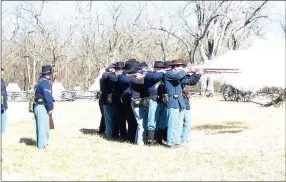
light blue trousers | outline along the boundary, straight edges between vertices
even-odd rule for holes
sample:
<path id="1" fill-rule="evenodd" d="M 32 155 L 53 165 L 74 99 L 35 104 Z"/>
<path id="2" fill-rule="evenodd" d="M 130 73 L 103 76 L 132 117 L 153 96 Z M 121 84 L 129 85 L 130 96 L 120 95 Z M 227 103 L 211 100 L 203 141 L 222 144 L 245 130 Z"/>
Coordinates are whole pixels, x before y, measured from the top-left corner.
<path id="1" fill-rule="evenodd" d="M 39 149 L 43 149 L 47 147 L 48 146 L 49 132 L 50 128 L 49 121 L 49 116 L 46 109 L 44 105 L 36 105 L 34 109 L 34 115 L 36 122 L 36 144 Z"/>
<path id="2" fill-rule="evenodd" d="M 166 105 L 163 103 L 157 102 L 151 99 L 150 99 L 149 103 L 148 112 L 148 121 L 147 126 L 148 130 L 155 130 L 159 128 L 163 129 L 167 127 L 166 112 Z"/>
<path id="3" fill-rule="evenodd" d="M 110 139 L 112 138 L 113 128 L 113 118 L 114 114 L 113 107 L 112 105 L 103 105 L 104 113 L 105 124 L 106 128 L 105 132 L 106 136 L 106 138 Z"/>
<path id="4" fill-rule="evenodd" d="M 184 109 L 183 112 L 183 122 L 182 131 L 181 138 L 181 142 L 189 142 L 189 138 L 191 130 L 191 109 L 187 110 L 188 109 Z"/>
<path id="5" fill-rule="evenodd" d="M 4 133 L 5 133 L 6 129 L 7 117 L 7 110 L 3 110 L 2 112 L 1 110 L 1 132 Z"/>
<path id="6" fill-rule="evenodd" d="M 181 142 L 181 138 L 183 122 L 183 111 L 182 109 L 178 109 L 171 108 L 167 109 L 167 121 L 168 125 L 167 132 L 167 145 L 171 146 L 180 144 Z"/>
<path id="7" fill-rule="evenodd" d="M 139 107 L 134 107 L 133 101 L 131 104 L 131 107 L 133 111 L 135 117 L 138 125 L 137 128 L 135 140 L 135 143 L 138 145 L 143 145 L 147 143 L 146 130 L 147 132 L 147 122 L 148 108 L 145 108 L 141 106 Z"/>

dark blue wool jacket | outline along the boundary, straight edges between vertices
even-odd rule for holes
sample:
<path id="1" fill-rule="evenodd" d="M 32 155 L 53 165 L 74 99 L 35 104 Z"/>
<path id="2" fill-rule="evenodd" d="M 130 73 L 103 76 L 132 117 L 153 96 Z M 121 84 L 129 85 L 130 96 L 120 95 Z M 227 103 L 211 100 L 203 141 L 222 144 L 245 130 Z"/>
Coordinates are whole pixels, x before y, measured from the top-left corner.
<path id="1" fill-rule="evenodd" d="M 44 98 L 45 104 L 44 104 L 47 111 L 48 112 L 54 108 L 53 100 L 54 101 L 51 91 L 51 86 L 50 82 L 46 77 L 42 76 L 41 76 L 38 81 L 36 85 L 35 86 L 35 96 L 40 95 Z"/>

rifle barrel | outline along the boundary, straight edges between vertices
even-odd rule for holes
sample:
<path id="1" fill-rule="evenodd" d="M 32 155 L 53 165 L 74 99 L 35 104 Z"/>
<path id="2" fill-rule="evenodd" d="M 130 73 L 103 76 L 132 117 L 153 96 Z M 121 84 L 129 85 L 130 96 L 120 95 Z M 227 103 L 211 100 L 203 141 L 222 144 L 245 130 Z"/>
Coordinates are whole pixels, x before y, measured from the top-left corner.
<path id="1" fill-rule="evenodd" d="M 215 70 L 213 71 L 218 70 L 231 71 L 235 71 L 233 70 L 238 71 L 239 71 L 239 69 L 233 68 L 205 68 L 202 70 Z"/>
<path id="2" fill-rule="evenodd" d="M 203 69 L 205 73 L 241 73 L 241 71 L 239 69 L 235 68 L 202 68 L 202 71 Z M 194 71 L 190 70 L 189 72 L 196 72 Z"/>

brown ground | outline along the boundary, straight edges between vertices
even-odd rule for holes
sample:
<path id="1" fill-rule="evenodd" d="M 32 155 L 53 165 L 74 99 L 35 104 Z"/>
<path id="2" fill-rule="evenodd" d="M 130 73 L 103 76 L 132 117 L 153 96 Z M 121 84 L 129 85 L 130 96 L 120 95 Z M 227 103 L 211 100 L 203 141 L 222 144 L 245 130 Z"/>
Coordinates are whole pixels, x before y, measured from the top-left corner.
<path id="1" fill-rule="evenodd" d="M 255 104 L 249 103 L 237 103 L 221 101 L 221 98 L 208 99 L 194 98 L 192 102 L 193 120 L 193 129 L 191 135 L 191 142 L 185 146 L 178 149 L 169 149 L 162 147 L 135 146 L 130 144 L 108 141 L 98 135 L 97 130 L 99 124 L 100 114 L 97 102 L 78 101 L 57 103 L 54 115 L 55 129 L 50 132 L 49 146 L 48 150 L 38 150 L 35 146 L 35 126 L 32 115 L 27 112 L 28 107 L 27 103 L 9 103 L 8 121 L 7 132 L 2 138 L 2 149 L 4 157 L 2 164 L 2 180 L 126 180 L 269 180 L 285 180 L 285 108 L 262 108 Z"/>

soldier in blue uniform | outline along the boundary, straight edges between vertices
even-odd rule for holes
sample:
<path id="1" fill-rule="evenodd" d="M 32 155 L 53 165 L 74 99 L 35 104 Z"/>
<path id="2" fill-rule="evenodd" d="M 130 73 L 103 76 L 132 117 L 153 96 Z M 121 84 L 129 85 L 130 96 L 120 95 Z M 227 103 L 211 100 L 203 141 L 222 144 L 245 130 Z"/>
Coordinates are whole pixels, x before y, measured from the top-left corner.
<path id="1" fill-rule="evenodd" d="M 183 123 L 180 124 L 182 124 L 181 139 L 181 143 L 185 143 L 189 142 L 189 137 L 191 129 L 191 109 L 189 101 L 189 94 L 186 90 L 186 85 L 196 85 L 199 81 L 203 73 L 201 70 L 197 70 L 197 72 L 191 75 L 188 74 L 183 78 L 181 86 L 182 86 L 183 92 L 183 97 L 187 108 L 183 109 Z M 187 62 L 185 61 L 183 61 L 183 68 L 186 68 L 187 64 Z"/>
<path id="2" fill-rule="evenodd" d="M 131 59 L 125 62 L 125 67 L 123 68 L 123 72 L 118 78 L 119 88 L 120 86 L 122 94 L 121 96 L 121 100 L 123 104 L 125 113 L 125 115 L 128 125 L 128 141 L 132 143 L 136 142 L 135 141 L 136 132 L 137 128 L 137 123 L 131 107 L 131 97 L 130 82 L 132 78 L 132 73 L 134 73 L 135 68 L 138 66 L 139 62 L 134 59 Z"/>
<path id="3" fill-rule="evenodd" d="M 118 139 L 120 133 L 120 138 L 123 140 L 127 140 L 127 137 L 126 120 L 124 107 L 120 100 L 120 99 L 122 92 L 119 86 L 118 80 L 118 76 L 122 73 L 122 69 L 124 66 L 124 62 L 116 62 L 114 66 L 115 72 L 110 74 L 109 77 L 108 81 L 108 85 L 112 90 L 112 102 L 114 114 L 113 125 L 113 131 L 112 135 L 114 139 Z"/>
<path id="4" fill-rule="evenodd" d="M 102 93 L 101 89 L 100 89 L 102 85 L 100 84 L 102 83 L 99 83 L 100 88 L 99 89 L 98 93 L 97 94 L 99 102 L 98 102 L 101 114 L 101 116 L 99 128 L 99 134 L 105 134 L 106 129 L 105 122 L 104 113 L 103 104 L 103 100 Z M 101 75 L 99 75 L 101 79 L 103 72 Z M 98 81 L 100 82 L 100 80 Z"/>
<path id="5" fill-rule="evenodd" d="M 147 141 L 146 138 L 147 119 L 148 109 L 143 103 L 143 99 L 147 97 L 147 91 L 145 88 L 144 83 L 144 79 L 145 75 L 143 70 L 147 70 L 147 64 L 143 62 L 139 64 L 138 68 L 134 71 L 134 75 L 131 79 L 130 83 L 131 95 L 131 106 L 132 110 L 137 122 L 137 129 L 136 133 L 135 142 L 138 145 L 145 145 Z"/>
<path id="6" fill-rule="evenodd" d="M 99 91 L 98 94 L 100 113 L 101 111 L 101 116 L 99 128 L 99 134 L 104 134 L 106 129 L 105 126 L 105 121 L 103 107 L 103 103 L 101 95 L 101 91 Z"/>
<path id="7" fill-rule="evenodd" d="M 161 130 L 162 129 L 165 127 L 164 135 L 163 136 L 163 140 L 166 141 L 167 141 L 167 121 L 165 120 L 166 121 L 162 123 L 166 125 L 164 126 L 161 126 Z M 167 71 L 171 70 L 172 62 L 173 61 L 165 61 L 164 64 L 165 67 L 164 70 Z M 165 116 L 167 111 L 167 107 L 165 107 Z"/>
<path id="8" fill-rule="evenodd" d="M 47 148 L 48 144 L 49 132 L 50 128 L 49 121 L 49 115 L 52 114 L 54 107 L 54 100 L 51 91 L 51 86 L 50 81 L 53 71 L 52 72 L 52 67 L 49 65 L 45 65 L 47 66 L 42 66 L 42 71 L 41 76 L 35 86 L 35 90 L 34 105 L 33 110 L 36 122 L 36 142 L 37 146 L 39 149 L 43 149 Z"/>
<path id="9" fill-rule="evenodd" d="M 167 104 L 167 146 L 172 147 L 170 148 L 176 147 L 180 144 L 180 140 L 179 136 L 181 133 L 182 128 L 180 127 L 183 119 L 183 109 L 185 109 L 186 105 L 182 95 L 183 89 L 182 91 L 181 81 L 187 73 L 184 71 L 182 66 L 183 62 L 179 60 L 173 60 L 172 63 L 172 68 L 170 71 L 166 71 L 164 78 L 164 87 L 166 94 L 163 94 L 163 102 Z"/>
<path id="10" fill-rule="evenodd" d="M 6 129 L 7 115 L 8 104 L 7 101 L 7 94 L 6 87 L 5 83 L 3 79 L 4 71 L 5 70 L 1 67 L 2 78 L 1 79 L 1 130 L 2 134 L 4 134 Z"/>
<path id="11" fill-rule="evenodd" d="M 105 135 L 107 139 L 111 139 L 112 138 L 113 130 L 113 126 L 114 112 L 112 102 L 112 93 L 113 91 L 111 87 L 109 87 L 108 81 L 111 74 L 115 72 L 114 65 L 115 64 L 111 64 L 107 69 L 106 72 L 103 73 L 101 78 L 100 81 L 100 90 L 102 93 L 103 108 L 105 121 L 105 126 L 106 130 L 105 131 Z"/>
<path id="12" fill-rule="evenodd" d="M 163 102 L 162 98 L 162 94 L 164 94 L 164 88 L 162 83 L 162 79 L 165 72 L 164 68 L 165 68 L 164 62 L 160 61 L 155 61 L 153 68 L 154 68 L 154 72 L 151 72 L 146 75 L 145 80 L 145 85 L 148 91 L 149 100 L 148 103 L 148 120 L 147 125 L 148 133 L 147 131 L 148 139 L 148 144 L 152 145 L 156 144 L 155 137 L 155 133 L 157 133 L 157 142 L 162 144 L 162 140 L 164 135 L 164 131 L 166 127 L 166 119 L 165 117 L 166 113 L 165 105 Z"/>

